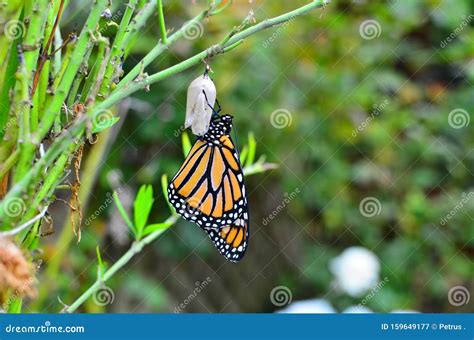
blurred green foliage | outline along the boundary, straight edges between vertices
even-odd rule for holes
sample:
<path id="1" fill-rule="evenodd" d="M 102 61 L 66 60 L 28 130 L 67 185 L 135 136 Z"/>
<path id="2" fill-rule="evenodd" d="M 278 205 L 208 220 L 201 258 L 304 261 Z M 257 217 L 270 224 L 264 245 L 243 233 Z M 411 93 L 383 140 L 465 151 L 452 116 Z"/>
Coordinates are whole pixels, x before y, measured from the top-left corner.
<path id="1" fill-rule="evenodd" d="M 449 113 L 457 109 L 465 110 L 469 119 L 474 110 L 473 81 L 474 34 L 471 5 L 469 0 L 423 1 L 333 1 L 324 11 L 316 11 L 280 27 L 253 36 L 232 52 L 211 61 L 212 74 L 224 112 L 235 116 L 236 140 L 245 140 L 249 130 L 254 133 L 258 152 L 279 165 L 279 170 L 246 180 L 251 212 L 251 243 L 243 263 L 238 265 L 225 263 L 197 227 L 182 221 L 115 278 L 113 285 L 123 298 L 107 308 L 112 311 L 170 311 L 194 289 L 194 283 L 209 273 L 217 287 L 204 292 L 184 311 L 240 311 L 247 312 L 274 311 L 267 294 L 275 285 L 284 284 L 291 288 L 294 300 L 327 296 L 339 310 L 361 301 L 332 292 L 328 261 L 349 246 L 360 245 L 373 251 L 381 259 L 382 277 L 390 280 L 367 305 L 375 311 L 386 312 L 396 309 L 412 309 L 425 312 L 447 312 L 472 311 L 471 306 L 455 307 L 449 304 L 446 293 L 454 285 L 464 285 L 472 290 L 474 244 L 473 233 L 474 201 L 470 200 L 445 224 L 440 221 L 473 190 L 474 122 L 456 129 L 449 122 Z M 182 160 L 180 129 L 184 120 L 186 90 L 191 80 L 203 71 L 204 67 L 180 74 L 137 95 L 102 169 L 88 214 L 101 205 L 110 189 L 110 175 L 119 173 L 122 182 L 135 191 L 143 184 L 151 184 L 159 194 L 161 173 L 173 175 Z M 220 39 L 253 8 L 257 22 L 306 2 L 237 1 L 227 11 L 204 22 L 204 32 L 198 39 L 181 41 L 150 67 L 150 74 L 206 48 Z M 66 295 L 70 281 L 78 277 L 76 290 L 82 290 L 95 279 L 95 267 L 89 265 L 99 241 L 105 262 L 112 262 L 125 250 L 124 246 L 115 244 L 104 226 L 114 210 L 110 208 L 83 232 L 83 240 L 67 259 L 69 269 L 61 274 L 56 284 L 62 297 Z M 202 3 L 164 2 L 167 27 L 177 27 L 200 10 Z M 156 22 L 144 34 L 131 54 L 139 59 L 159 38 Z M 360 213 L 360 202 L 368 196 L 380 201 L 380 212 L 371 218 Z M 297 187 L 301 193 L 265 226 L 261 222 Z M 375 20 L 381 28 L 373 39 L 364 39 L 359 31 L 366 20 Z M 150 215 L 150 220 L 162 220 L 168 210 L 165 201 L 159 196 Z M 282 128 L 272 126 L 272 112 L 285 109 L 291 122 Z M 457 35 L 442 48 L 442 42 L 455 31 Z M 96 311 L 98 307 L 88 304 L 84 311 Z M 374 108 L 384 107 L 375 114 Z"/>

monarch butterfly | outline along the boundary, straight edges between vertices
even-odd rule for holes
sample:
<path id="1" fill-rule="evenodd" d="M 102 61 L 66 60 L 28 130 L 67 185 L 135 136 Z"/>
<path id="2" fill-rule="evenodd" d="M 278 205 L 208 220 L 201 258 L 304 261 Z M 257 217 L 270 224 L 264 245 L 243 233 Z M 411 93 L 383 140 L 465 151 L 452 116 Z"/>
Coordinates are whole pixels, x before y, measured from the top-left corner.
<path id="1" fill-rule="evenodd" d="M 232 127 L 232 116 L 215 114 L 211 120 L 208 132 L 197 139 L 186 158 L 183 164 L 169 185 L 168 190 L 169 201 L 180 215 L 185 219 L 195 223 L 205 230 L 219 252 L 229 261 L 236 262 L 242 258 L 247 248 L 249 235 L 249 219 L 247 201 L 243 173 L 238 154 L 230 135 Z"/>

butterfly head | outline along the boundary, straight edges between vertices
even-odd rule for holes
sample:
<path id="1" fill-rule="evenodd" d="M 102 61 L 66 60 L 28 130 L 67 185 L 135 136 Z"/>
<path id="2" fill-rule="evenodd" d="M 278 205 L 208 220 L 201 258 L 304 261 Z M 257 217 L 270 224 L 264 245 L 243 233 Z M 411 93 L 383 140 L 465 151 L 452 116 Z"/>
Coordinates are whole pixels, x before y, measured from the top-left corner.
<path id="1" fill-rule="evenodd" d="M 219 116 L 215 116 L 212 118 L 208 132 L 202 137 L 209 141 L 213 141 L 219 139 L 221 136 L 230 134 L 232 127 L 232 121 L 233 117 L 230 115 L 223 115 Z"/>

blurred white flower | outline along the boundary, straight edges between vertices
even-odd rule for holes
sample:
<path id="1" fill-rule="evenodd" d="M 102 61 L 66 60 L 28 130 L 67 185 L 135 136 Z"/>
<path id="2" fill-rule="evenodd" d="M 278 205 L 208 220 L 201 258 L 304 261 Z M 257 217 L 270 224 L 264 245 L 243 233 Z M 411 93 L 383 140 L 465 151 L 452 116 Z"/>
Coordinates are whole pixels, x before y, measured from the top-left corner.
<path id="1" fill-rule="evenodd" d="M 368 313 L 372 313 L 374 312 L 370 309 L 364 306 L 348 306 L 343 312 L 343 313 L 356 314 L 361 313 L 363 314 Z"/>
<path id="2" fill-rule="evenodd" d="M 309 299 L 311 300 L 296 301 L 292 303 L 285 308 L 278 311 L 278 313 L 290 313 L 294 314 L 315 313 L 321 314 L 332 313 L 336 313 L 336 311 L 329 302 L 323 299 Z"/>
<path id="3" fill-rule="evenodd" d="M 420 313 L 419 311 L 413 310 L 394 310 L 390 313 L 400 314 L 398 313 L 405 314 Z"/>
<path id="4" fill-rule="evenodd" d="M 378 259 L 374 253 L 362 247 L 350 247 L 343 252 L 342 254 L 330 261 L 329 267 L 335 278 L 336 285 L 346 293 L 353 297 L 360 297 L 367 291 L 377 284 L 379 280 L 380 264 Z"/>
<path id="5" fill-rule="evenodd" d="M 214 106 L 216 98 L 216 88 L 209 75 L 205 74 L 200 76 L 191 82 L 188 88 L 187 95 L 186 115 L 185 122 L 185 128 L 191 127 L 193 134 L 201 136 L 205 134 L 208 130 L 211 117 L 213 112 L 212 107 Z"/>

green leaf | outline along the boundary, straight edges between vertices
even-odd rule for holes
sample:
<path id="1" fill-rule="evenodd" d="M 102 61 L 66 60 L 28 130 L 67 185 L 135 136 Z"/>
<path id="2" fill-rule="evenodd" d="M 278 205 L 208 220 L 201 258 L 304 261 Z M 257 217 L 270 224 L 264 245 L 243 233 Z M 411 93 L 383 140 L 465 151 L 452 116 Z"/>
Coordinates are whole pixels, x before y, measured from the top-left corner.
<path id="1" fill-rule="evenodd" d="M 172 223 L 174 222 L 165 222 L 161 223 L 153 224 L 147 226 L 144 230 L 143 235 L 144 236 L 148 235 L 158 230 L 163 230 L 163 231 L 167 229 L 174 224 Z"/>
<path id="2" fill-rule="evenodd" d="M 132 232 L 135 237 L 137 236 L 136 230 L 134 226 L 124 208 L 120 200 L 116 191 L 114 191 L 113 196 L 115 203 L 119 212 L 123 219 L 126 223 Z"/>
<path id="3" fill-rule="evenodd" d="M 239 156 L 240 156 L 240 160 L 241 164 L 244 164 L 248 154 L 248 147 L 246 144 L 242 149 Z"/>
<path id="4" fill-rule="evenodd" d="M 256 143 L 254 135 L 251 131 L 248 135 L 248 153 L 246 161 L 246 166 L 251 166 L 254 162 L 256 151 Z"/>
<path id="5" fill-rule="evenodd" d="M 137 239 L 141 238 L 144 228 L 146 224 L 153 205 L 153 190 L 151 185 L 142 185 L 139 190 L 134 202 L 134 218 L 135 226 L 137 233 Z"/>
<path id="6" fill-rule="evenodd" d="M 186 157 L 191 149 L 192 146 L 191 143 L 189 136 L 185 130 L 182 134 L 182 148 L 184 156 L 185 157 Z"/>
<path id="7" fill-rule="evenodd" d="M 8 313 L 14 314 L 18 314 L 21 313 L 22 305 L 22 299 L 17 297 L 14 297 L 8 306 Z"/>
<path id="8" fill-rule="evenodd" d="M 110 117 L 110 118 L 94 121 L 93 127 L 92 129 L 92 133 L 97 133 L 102 131 L 112 126 L 118 122 L 120 118 L 118 117 Z"/>

